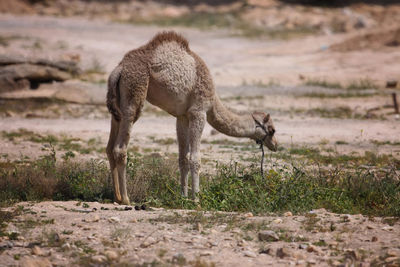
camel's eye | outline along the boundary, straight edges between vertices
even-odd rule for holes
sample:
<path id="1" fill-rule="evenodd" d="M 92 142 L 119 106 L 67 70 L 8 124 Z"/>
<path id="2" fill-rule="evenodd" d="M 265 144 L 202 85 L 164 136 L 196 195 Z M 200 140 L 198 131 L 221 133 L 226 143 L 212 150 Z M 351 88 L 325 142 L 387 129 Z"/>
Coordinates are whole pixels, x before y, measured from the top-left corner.
<path id="1" fill-rule="evenodd" d="M 272 126 L 268 126 L 268 132 L 272 135 L 274 135 L 275 131 L 275 130 Z"/>

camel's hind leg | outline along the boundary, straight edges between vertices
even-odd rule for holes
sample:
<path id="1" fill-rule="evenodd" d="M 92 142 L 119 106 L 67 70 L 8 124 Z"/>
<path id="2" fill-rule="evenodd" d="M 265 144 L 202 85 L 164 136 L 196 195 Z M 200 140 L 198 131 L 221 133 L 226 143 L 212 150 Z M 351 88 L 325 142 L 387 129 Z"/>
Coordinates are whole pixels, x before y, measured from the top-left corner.
<path id="1" fill-rule="evenodd" d="M 187 198 L 188 192 L 188 183 L 189 161 L 189 143 L 188 130 L 189 124 L 188 120 L 185 116 L 177 117 L 177 123 L 176 127 L 177 131 L 177 136 L 179 148 L 179 164 L 181 180 L 181 190 L 183 195 Z"/>
<path id="2" fill-rule="evenodd" d="M 114 157 L 116 161 L 116 166 L 118 174 L 119 183 L 119 187 L 122 199 L 121 203 L 126 205 L 130 204 L 127 192 L 126 181 L 127 150 L 129 142 L 131 129 L 132 125 L 136 122 L 139 117 L 146 98 L 148 86 L 148 77 L 143 74 L 137 77 L 128 77 L 131 78 L 127 80 L 121 79 L 120 82 L 120 101 L 121 119 L 119 123 L 119 130 L 113 150 Z"/>
<path id="3" fill-rule="evenodd" d="M 111 122 L 111 127 L 109 139 L 106 150 L 109 162 L 113 181 L 115 201 L 117 202 L 121 202 L 122 200 L 120 191 L 119 184 L 118 174 L 116 166 L 116 161 L 114 157 L 113 148 L 114 148 L 118 133 L 119 129 L 119 122 L 114 119 L 114 117 L 112 117 Z"/>
<path id="4" fill-rule="evenodd" d="M 189 129 L 188 129 L 190 149 L 190 158 L 189 162 L 192 180 L 192 198 L 197 201 L 197 195 L 199 191 L 199 181 L 200 159 L 200 149 L 201 137 L 205 124 L 206 117 L 204 113 L 196 111 L 192 111 L 194 112 L 189 112 L 188 119 L 189 117 Z"/>

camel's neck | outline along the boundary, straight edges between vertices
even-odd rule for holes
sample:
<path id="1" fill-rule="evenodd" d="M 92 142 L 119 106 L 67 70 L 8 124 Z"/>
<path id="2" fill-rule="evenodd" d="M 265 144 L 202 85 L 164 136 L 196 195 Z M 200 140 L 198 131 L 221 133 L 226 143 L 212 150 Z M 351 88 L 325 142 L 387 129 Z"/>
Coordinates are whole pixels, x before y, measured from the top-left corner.
<path id="1" fill-rule="evenodd" d="M 253 138 L 255 131 L 255 124 L 254 120 L 251 115 L 252 114 L 240 115 L 236 114 L 227 109 L 221 102 L 218 96 L 215 96 L 214 102 L 212 107 L 207 113 L 207 120 L 212 127 L 224 134 L 235 137 L 246 137 Z"/>

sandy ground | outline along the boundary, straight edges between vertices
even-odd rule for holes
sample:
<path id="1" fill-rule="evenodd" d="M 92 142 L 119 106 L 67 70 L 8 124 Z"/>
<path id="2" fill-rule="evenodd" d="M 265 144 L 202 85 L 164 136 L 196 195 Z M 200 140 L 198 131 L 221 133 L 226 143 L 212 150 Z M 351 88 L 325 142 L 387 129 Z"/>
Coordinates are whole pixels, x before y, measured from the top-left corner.
<path id="1" fill-rule="evenodd" d="M 122 266 L 155 262 L 162 264 L 205 266 L 212 265 L 195 265 L 213 263 L 217 266 L 287 266 L 291 265 L 308 266 L 335 266 L 356 264 L 368 265 L 373 262 L 378 265 L 393 263 L 395 267 L 400 255 L 399 240 L 400 225 L 389 219 L 371 218 L 359 215 L 338 215 L 327 212 L 323 209 L 312 211 L 304 216 L 293 216 L 288 212 L 282 216 L 254 217 L 250 214 L 206 213 L 190 211 L 154 209 L 146 210 L 125 210 L 125 206 L 116 206 L 112 204 L 88 203 L 84 204 L 72 201 L 64 202 L 18 203 L 22 214 L 9 225 L 8 229 L 24 236 L 17 241 L 0 241 L 0 245 L 6 250 L 0 256 L 0 262 L 5 265 L 15 264 L 14 257 L 20 257 L 22 264 L 31 263 L 35 260 L 60 266 L 68 266 L 90 264 L 94 266 L 107 265 Z"/>

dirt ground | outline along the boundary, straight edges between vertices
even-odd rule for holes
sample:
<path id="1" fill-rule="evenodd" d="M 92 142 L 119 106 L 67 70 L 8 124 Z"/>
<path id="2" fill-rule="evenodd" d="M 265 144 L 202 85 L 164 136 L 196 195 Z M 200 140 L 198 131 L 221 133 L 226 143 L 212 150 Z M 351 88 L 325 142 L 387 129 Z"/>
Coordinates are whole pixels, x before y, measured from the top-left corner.
<path id="1" fill-rule="evenodd" d="M 400 255 L 399 242 L 400 225 L 394 219 L 370 218 L 360 215 L 342 215 L 330 213 L 322 209 L 313 211 L 303 216 L 293 216 L 289 214 L 258 217 L 247 214 L 220 213 L 157 209 L 143 210 L 126 210 L 124 206 L 110 204 L 51 201 L 38 203 L 18 203 L 21 214 L 8 228 L 24 237 L 16 241 L 0 241 L 0 245 L 6 250 L 0 256 L 2 265 L 14 265 L 16 257 L 20 257 L 21 266 L 49 266 L 50 262 L 56 266 L 68 266 L 90 264 L 94 266 L 165 266 L 171 265 L 212 266 L 311 266 L 340 266 L 344 264 L 350 265 L 355 263 L 394 266 Z M 39 261 L 42 265 L 23 265 Z"/>
<path id="2" fill-rule="evenodd" d="M 339 215 L 320 210 L 301 216 L 285 216 L 277 214 L 266 217 L 253 217 L 248 214 L 201 213 L 189 211 L 155 210 L 139 211 L 132 210 L 120 211 L 126 207 L 109 204 L 87 203 L 89 207 L 76 206 L 77 202 L 20 203 L 21 216 L 7 228 L 17 232 L 21 236 L 15 241 L 0 237 L 0 247 L 5 249 L 0 255 L 0 265 L 12 266 L 16 264 L 38 260 L 45 266 L 66 266 L 90 263 L 97 266 L 114 265 L 132 262 L 146 266 L 152 262 L 202 266 L 262 266 L 313 265 L 320 266 L 358 263 L 394 266 L 400 257 L 400 226 L 398 222 L 385 218 L 370 218 L 359 215 Z M 287 40 L 265 38 L 251 39 L 237 37 L 222 29 L 206 31 L 175 27 L 189 40 L 191 49 L 201 56 L 210 68 L 218 93 L 226 105 L 239 111 L 262 110 L 270 113 L 276 126 L 278 140 L 283 148 L 296 147 L 315 147 L 327 153 L 363 155 L 367 150 L 400 158 L 400 116 L 393 112 L 391 93 L 399 89 L 384 89 L 387 80 L 400 80 L 400 50 L 398 46 L 372 45 L 349 45 L 350 38 L 370 38 L 370 28 L 333 34 L 318 34 Z M 38 90 L 25 90 L 0 94 L 0 161 L 33 160 L 47 153 L 46 144 L 33 141 L 31 137 L 53 135 L 60 138 L 69 138 L 84 146 L 94 138 L 96 148 L 104 150 L 108 138 L 110 119 L 104 104 L 107 76 L 126 52 L 145 43 L 156 33 L 166 28 L 118 23 L 102 18 L 60 17 L 0 14 L 0 37 L 8 43 L 0 46 L 0 54 L 17 54 L 54 59 L 77 59 L 84 73 L 83 78 L 62 83 L 40 85 Z M 133 127 L 130 148 L 142 153 L 177 153 L 175 119 L 157 108 L 146 103 L 143 115 Z M 206 124 L 202 146 L 203 168 L 213 167 L 216 161 L 242 161 L 259 153 L 258 147 L 248 140 L 231 138 L 216 132 Z M 94 148 L 88 155 L 75 151 L 77 159 L 106 158 L 104 153 Z M 259 232 L 266 229 L 274 231 L 280 241 L 259 241 Z M 54 244 L 38 250 L 34 244 L 39 240 Z M 18 137 L 10 137 L 21 129 L 32 131 Z M 361 89 L 354 85 L 363 82 L 368 84 Z M 238 146 L 244 145 L 249 149 L 238 152 Z M 60 149 L 58 156 L 68 151 Z M 389 27 L 388 32 L 399 32 Z"/>

